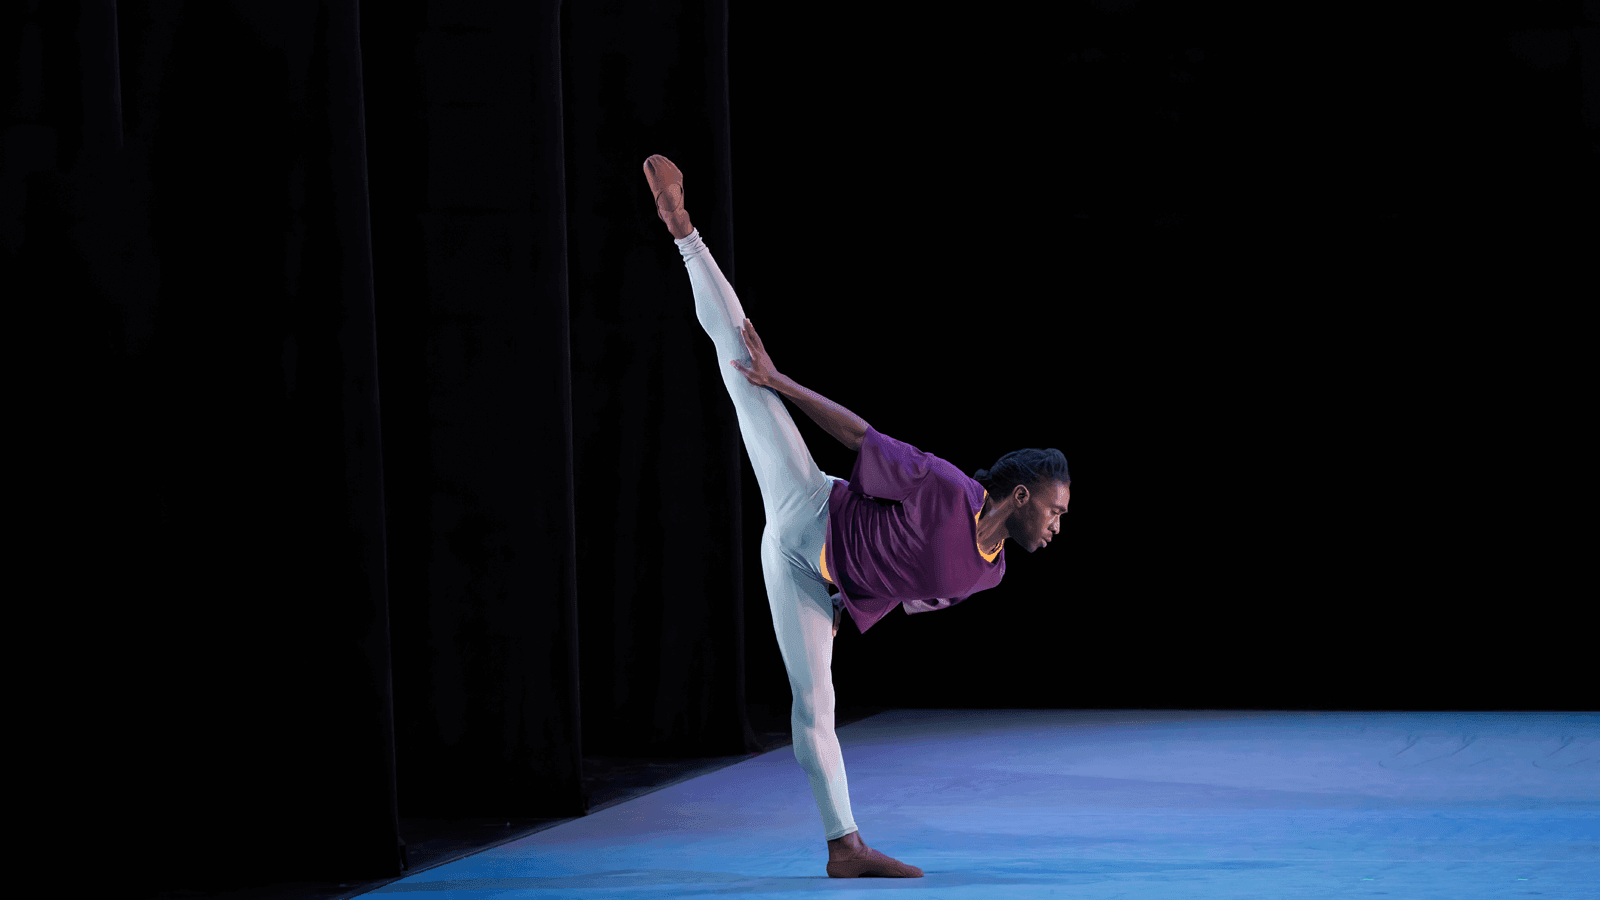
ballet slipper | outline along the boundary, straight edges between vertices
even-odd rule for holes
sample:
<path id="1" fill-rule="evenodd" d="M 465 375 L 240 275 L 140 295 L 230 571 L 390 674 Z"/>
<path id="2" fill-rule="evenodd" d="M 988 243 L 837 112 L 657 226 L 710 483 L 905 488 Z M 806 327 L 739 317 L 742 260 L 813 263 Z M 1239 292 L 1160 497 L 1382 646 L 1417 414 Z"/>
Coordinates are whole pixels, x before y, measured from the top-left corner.
<path id="1" fill-rule="evenodd" d="M 830 860 L 826 865 L 827 874 L 833 878 L 881 877 L 899 877 L 908 878 L 923 877 L 924 873 L 921 869 L 900 862 L 883 854 L 875 849 L 868 848 L 849 858 Z"/>
<path id="2" fill-rule="evenodd" d="M 684 206 L 683 178 L 680 170 L 670 160 L 660 155 L 652 155 L 643 163 L 643 169 L 656 203 L 658 215 L 667 226 L 673 237 L 680 240 L 687 237 L 694 230 Z"/>

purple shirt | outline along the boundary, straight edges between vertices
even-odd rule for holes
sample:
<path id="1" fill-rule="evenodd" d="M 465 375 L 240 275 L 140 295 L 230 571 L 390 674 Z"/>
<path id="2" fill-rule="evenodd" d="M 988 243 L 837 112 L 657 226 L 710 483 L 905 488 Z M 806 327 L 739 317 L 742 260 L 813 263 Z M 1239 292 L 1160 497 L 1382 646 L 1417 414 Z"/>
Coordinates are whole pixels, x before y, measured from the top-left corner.
<path id="1" fill-rule="evenodd" d="M 853 620 L 863 633 L 899 604 L 910 613 L 946 608 L 1000 582 L 1006 569 L 1003 547 L 992 564 L 978 553 L 975 516 L 983 509 L 984 487 L 944 460 L 882 434 L 869 426 L 848 482 L 835 483 L 829 498 L 829 525 L 825 550 L 827 567 Z"/>

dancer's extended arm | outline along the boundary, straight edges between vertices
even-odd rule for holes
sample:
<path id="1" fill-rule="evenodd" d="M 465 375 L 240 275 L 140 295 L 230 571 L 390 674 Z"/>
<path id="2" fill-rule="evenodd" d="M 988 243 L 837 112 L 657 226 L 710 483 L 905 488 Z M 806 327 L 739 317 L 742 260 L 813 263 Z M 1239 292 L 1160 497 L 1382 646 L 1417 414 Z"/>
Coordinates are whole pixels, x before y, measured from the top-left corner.
<path id="1" fill-rule="evenodd" d="M 844 407 L 800 385 L 790 378 L 777 372 L 748 319 L 740 330 L 752 362 L 744 364 L 737 360 L 730 361 L 752 384 L 773 389 L 790 400 L 827 432 L 853 451 L 860 451 L 869 424 Z"/>
<path id="2" fill-rule="evenodd" d="M 800 385 L 789 377 L 779 374 L 770 386 L 792 401 L 814 421 L 852 451 L 860 451 L 868 424 L 858 416 L 836 403 Z"/>

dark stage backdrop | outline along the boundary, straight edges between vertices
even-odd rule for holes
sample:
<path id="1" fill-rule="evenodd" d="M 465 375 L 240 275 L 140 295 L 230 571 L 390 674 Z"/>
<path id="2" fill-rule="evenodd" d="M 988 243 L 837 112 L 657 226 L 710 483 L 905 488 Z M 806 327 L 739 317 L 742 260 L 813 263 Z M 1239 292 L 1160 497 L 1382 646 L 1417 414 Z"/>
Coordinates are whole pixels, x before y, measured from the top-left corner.
<path id="1" fill-rule="evenodd" d="M 733 155 L 739 294 L 779 368 L 890 434 L 972 471 L 1021 446 L 1062 448 L 1076 480 L 1062 539 L 1034 556 L 1009 550 L 1006 584 L 939 615 L 890 615 L 862 637 L 847 622 L 835 647 L 834 676 L 841 706 L 1519 708 L 1528 702 L 1594 706 L 1590 692 L 1564 693 L 1579 658 L 1564 627 L 1576 536 L 1553 498 L 1572 495 L 1579 351 L 1565 341 L 1580 294 L 1593 289 L 1600 151 L 1600 4 L 1548 3 L 1454 11 L 1449 17 L 1377 3 L 1269 14 L 1228 5 L 1106 1 L 1064 4 L 1047 16 L 1004 7 L 956 21 L 854 9 L 845 28 L 827 16 L 758 21 L 731 15 Z M 786 681 L 760 608 L 759 570 L 746 566 L 747 652 L 751 709 L 787 702 Z M 854 457 L 796 413 L 821 468 L 847 478 Z M 746 544 L 761 533 L 747 473 Z"/>
<path id="2" fill-rule="evenodd" d="M 33 393 L 44 405 L 34 427 L 51 456 L 41 478 L 51 516 L 30 528 L 52 552 L 29 559 L 50 586 L 43 606 L 69 615 L 53 629 L 29 629 L 42 640 L 68 637 L 49 659 L 53 761 L 71 763 L 72 776 L 50 780 L 52 808 L 97 808 L 109 828 L 92 869 L 119 875 L 130 893 L 171 877 L 291 871 L 382 873 L 399 867 L 385 512 L 358 10 L 355 3 L 106 3 L 6 3 L 6 288 L 9 307 L 28 307 Z"/>
<path id="3" fill-rule="evenodd" d="M 1021 446 L 1060 447 L 1072 462 L 1075 503 L 1052 549 L 1009 554 L 1006 584 L 936 616 L 890 615 L 865 636 L 843 623 L 833 665 L 841 707 L 1590 708 L 1563 569 L 1583 535 L 1550 513 L 1577 491 L 1561 453 L 1580 444 L 1580 355 L 1561 342 L 1594 282 L 1600 8 L 1592 1 L 1422 15 L 1376 4 L 1276 18 L 1174 2 L 1105 0 L 948 18 L 690 0 L 566 4 L 326 0 L 26 0 L 1 10 L 0 283 L 13 316 L 19 444 L 30 452 L 24 569 L 44 574 L 17 629 L 52 650 L 26 698 L 94 805 L 120 815 L 106 861 L 146 886 L 400 874 L 406 817 L 582 815 L 584 755 L 708 756 L 754 750 L 758 732 L 786 728 L 789 697 L 756 560 L 762 505 L 674 244 L 655 215 L 640 166 L 654 152 L 684 167 L 688 208 L 782 370 L 891 434 L 972 471 Z M 821 468 L 848 478 L 854 456 L 794 412 Z"/>

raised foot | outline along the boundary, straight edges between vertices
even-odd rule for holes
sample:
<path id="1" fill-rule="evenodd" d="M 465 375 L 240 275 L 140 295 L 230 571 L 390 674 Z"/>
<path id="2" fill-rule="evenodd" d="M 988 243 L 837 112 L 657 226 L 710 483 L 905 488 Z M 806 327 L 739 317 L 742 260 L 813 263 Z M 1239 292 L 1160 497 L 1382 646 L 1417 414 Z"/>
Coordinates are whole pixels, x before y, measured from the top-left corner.
<path id="1" fill-rule="evenodd" d="M 664 221 L 673 237 L 680 240 L 688 236 L 694 230 L 684 206 L 683 177 L 681 171 L 670 160 L 660 155 L 653 155 L 644 160 L 643 169 L 656 204 L 658 216 Z"/>
<path id="2" fill-rule="evenodd" d="M 843 859 L 830 859 L 827 865 L 828 877 L 839 878 L 878 877 L 899 877 L 906 878 L 923 877 L 924 873 L 921 869 L 900 862 L 883 854 L 876 850 L 868 848 L 857 855 Z"/>

